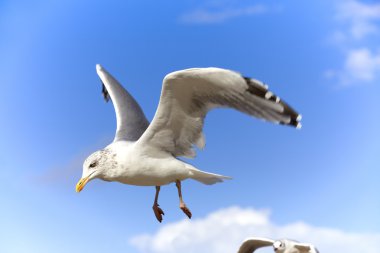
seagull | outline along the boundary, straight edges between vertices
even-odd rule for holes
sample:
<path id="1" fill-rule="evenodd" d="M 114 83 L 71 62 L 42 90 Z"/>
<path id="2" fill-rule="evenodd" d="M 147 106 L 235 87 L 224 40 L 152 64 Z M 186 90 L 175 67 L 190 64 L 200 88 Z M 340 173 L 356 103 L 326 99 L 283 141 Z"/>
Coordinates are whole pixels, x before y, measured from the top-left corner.
<path id="1" fill-rule="evenodd" d="M 238 251 L 238 253 L 252 253 L 256 250 L 260 248 L 269 246 L 273 246 L 274 240 L 268 239 L 269 238 L 256 237 L 253 237 L 246 239 L 241 245 Z"/>
<path id="2" fill-rule="evenodd" d="M 140 186 L 155 186 L 156 190 L 153 209 L 156 218 L 160 223 L 164 214 L 158 203 L 158 198 L 161 186 L 175 182 L 178 192 L 180 209 L 191 219 L 192 213 L 183 200 L 181 188 L 181 182 L 186 179 L 193 179 L 207 185 L 211 185 L 232 178 L 225 176 L 207 172 L 198 169 L 186 162 L 182 161 L 177 157 L 195 157 L 195 146 L 202 150 L 205 145 L 205 140 L 202 130 L 206 114 L 213 109 L 223 107 L 229 107 L 258 118 L 275 123 L 301 128 L 301 116 L 280 98 L 268 90 L 268 86 L 257 80 L 245 77 L 234 71 L 218 68 L 193 68 L 173 72 L 166 75 L 163 81 L 161 95 L 158 107 L 153 120 L 149 123 L 138 103 L 105 68 L 98 64 L 96 70 L 102 82 L 102 90 L 103 96 L 106 101 L 112 100 L 116 115 L 117 127 L 113 142 L 104 148 L 93 153 L 84 161 L 82 176 L 76 186 L 76 191 L 80 192 L 88 182 L 96 178 L 107 181 L 115 181 L 126 184 Z"/>
<path id="3" fill-rule="evenodd" d="M 269 246 L 273 247 L 275 253 L 320 253 L 312 244 L 302 243 L 292 240 L 286 239 L 277 240 L 275 241 L 271 239 L 260 237 L 252 237 L 245 240 L 241 245 L 237 253 L 252 253 L 256 250 L 263 247 Z"/>
<path id="4" fill-rule="evenodd" d="M 275 253 L 319 253 L 319 252 L 316 247 L 311 244 L 305 243 L 300 243 L 296 241 L 287 239 L 281 239 L 283 240 L 278 240 L 273 243 L 273 246 Z"/>

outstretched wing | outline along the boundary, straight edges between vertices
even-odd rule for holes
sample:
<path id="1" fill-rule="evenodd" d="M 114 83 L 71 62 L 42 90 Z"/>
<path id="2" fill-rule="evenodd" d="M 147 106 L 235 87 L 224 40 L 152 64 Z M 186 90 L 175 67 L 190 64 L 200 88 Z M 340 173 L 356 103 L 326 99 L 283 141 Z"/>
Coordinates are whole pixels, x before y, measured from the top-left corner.
<path id="1" fill-rule="evenodd" d="M 142 110 L 139 105 L 135 100 L 119 83 L 106 69 L 97 63 L 96 68 L 97 72 L 103 84 L 102 91 L 104 98 L 107 102 L 111 99 L 113 103 L 116 115 L 117 123 L 117 127 L 114 142 L 121 140 L 132 141 L 137 141 L 147 128 L 149 124 Z"/>
<path id="2" fill-rule="evenodd" d="M 257 237 L 253 237 L 245 240 L 240 247 L 238 251 L 238 253 L 251 253 L 258 249 L 259 248 L 273 245 L 274 241 L 270 239 Z"/>
<path id="3" fill-rule="evenodd" d="M 229 107 L 259 118 L 276 123 L 300 127 L 300 115 L 279 98 L 269 91 L 267 86 L 259 81 L 243 77 L 238 73 L 228 70 L 216 68 L 195 68 L 174 72 L 169 74 L 164 78 L 160 101 L 155 115 L 153 120 L 148 128 L 137 142 L 143 147 L 153 147 L 159 150 L 163 150 L 171 153 L 175 156 L 181 156 L 192 157 L 196 154 L 192 148 L 194 144 L 202 149 L 205 143 L 202 132 L 204 119 L 208 111 L 214 108 L 221 107 Z"/>

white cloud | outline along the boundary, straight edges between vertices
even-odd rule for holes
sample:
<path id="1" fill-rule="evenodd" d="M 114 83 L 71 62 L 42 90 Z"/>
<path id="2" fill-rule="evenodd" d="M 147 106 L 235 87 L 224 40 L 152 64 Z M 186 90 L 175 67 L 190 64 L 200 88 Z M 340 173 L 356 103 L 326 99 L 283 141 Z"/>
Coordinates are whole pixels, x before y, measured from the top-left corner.
<path id="1" fill-rule="evenodd" d="M 266 210 L 258 210 L 251 208 L 231 207 L 214 212 L 203 218 L 191 220 L 184 220 L 163 226 L 154 234 L 139 235 L 130 239 L 130 243 L 137 248 L 140 252 L 151 253 L 175 253 L 179 252 L 186 253 L 202 252 L 215 253 L 227 253 L 236 252 L 241 243 L 245 238 L 254 236 L 267 237 L 275 239 L 282 238 L 289 238 L 311 243 L 317 246 L 320 251 L 324 253 L 335 253 L 339 252 L 350 253 L 379 253 L 378 242 L 380 242 L 380 234 L 367 234 L 351 233 L 336 229 L 330 228 L 317 227 L 301 222 L 296 222 L 284 225 L 275 224 L 270 218 L 270 213 Z"/>
<path id="2" fill-rule="evenodd" d="M 357 39 L 361 39 L 370 34 L 378 32 L 378 27 L 373 23 L 377 20 L 380 20 L 380 4 L 367 4 L 354 0 L 350 0 L 348 1 L 344 1 L 339 4 L 338 9 L 337 17 L 343 21 L 349 22 L 350 28 L 350 35 Z"/>
<path id="3" fill-rule="evenodd" d="M 348 50 L 346 54 L 346 58 L 342 70 L 329 70 L 325 71 L 325 77 L 331 79 L 338 79 L 340 86 L 356 85 L 373 82 L 380 77 L 380 53 L 373 53 L 370 49 L 366 48 L 359 48 L 357 49 L 352 49 Z"/>
<path id="4" fill-rule="evenodd" d="M 363 84 L 376 81 L 380 77 L 378 74 L 380 67 L 380 53 L 376 52 L 377 43 L 373 43 L 370 39 L 379 35 L 380 28 L 379 24 L 380 20 L 380 3 L 366 3 L 355 0 L 343 0 L 339 2 L 336 15 L 338 21 L 339 29 L 334 32 L 329 40 L 339 47 L 344 52 L 344 61 L 340 69 L 332 69 L 325 71 L 324 77 L 337 81 L 339 86 L 345 86 Z"/>
<path id="5" fill-rule="evenodd" d="M 242 8 L 231 8 L 213 11 L 205 9 L 200 9 L 186 13 L 180 16 L 180 21 L 184 23 L 195 24 L 216 23 L 220 23 L 225 21 L 229 19 L 241 16 L 248 16 L 255 15 L 263 13 L 267 11 L 267 6 L 257 4 L 257 5 L 250 6 Z"/>
<path id="6" fill-rule="evenodd" d="M 349 50 L 345 64 L 345 72 L 350 75 L 355 79 L 366 81 L 370 81 L 374 80 L 376 76 L 375 76 L 378 71 L 380 71 L 380 53 L 376 54 L 372 53 L 369 49 L 365 48 L 359 48 L 361 49 Z"/>

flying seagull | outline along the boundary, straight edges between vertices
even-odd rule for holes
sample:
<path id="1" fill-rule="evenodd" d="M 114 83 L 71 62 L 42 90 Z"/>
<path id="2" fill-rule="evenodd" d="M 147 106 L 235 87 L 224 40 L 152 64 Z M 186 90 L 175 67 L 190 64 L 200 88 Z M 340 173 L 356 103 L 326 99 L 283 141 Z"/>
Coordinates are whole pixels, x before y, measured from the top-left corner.
<path id="1" fill-rule="evenodd" d="M 246 239 L 241 245 L 238 251 L 238 253 L 252 253 L 256 250 L 260 248 L 269 246 L 273 246 L 274 240 L 268 239 L 269 238 L 256 237 L 253 237 Z"/>
<path id="2" fill-rule="evenodd" d="M 272 246 L 275 253 L 319 253 L 319 251 L 311 244 L 304 243 L 300 243 L 296 241 L 287 239 L 276 240 L 276 241 L 267 238 L 257 237 L 252 237 L 245 240 L 241 245 L 237 253 L 252 253 L 256 250 L 263 247 Z"/>
<path id="3" fill-rule="evenodd" d="M 316 247 L 311 244 L 305 243 L 300 243 L 296 241 L 287 239 L 281 239 L 283 240 L 278 240 L 273 243 L 273 246 L 275 253 L 319 253 L 319 252 Z"/>
<path id="4" fill-rule="evenodd" d="M 217 68 L 191 68 L 170 73 L 164 77 L 160 101 L 155 115 L 150 125 L 139 105 L 133 98 L 103 66 L 96 65 L 97 72 L 103 84 L 103 95 L 106 101 L 112 100 L 116 113 L 117 127 L 114 141 L 106 147 L 93 153 L 84 161 L 82 177 L 75 187 L 79 193 L 90 180 L 97 178 L 107 181 L 116 181 L 126 184 L 142 186 L 156 186 L 156 192 L 153 207 L 153 212 L 160 223 L 164 214 L 158 203 L 158 197 L 161 186 L 175 182 L 179 196 L 180 208 L 190 219 L 192 215 L 182 198 L 181 181 L 190 178 L 209 185 L 231 178 L 225 176 L 202 171 L 185 162 L 181 161 L 177 157 L 195 157 L 194 145 L 201 149 L 206 145 L 202 130 L 206 114 L 212 109 L 220 107 L 230 107 L 252 116 L 276 123 L 301 128 L 300 122 L 301 116 L 281 99 L 268 90 L 268 86 L 257 80 L 244 77 L 233 71 Z"/>

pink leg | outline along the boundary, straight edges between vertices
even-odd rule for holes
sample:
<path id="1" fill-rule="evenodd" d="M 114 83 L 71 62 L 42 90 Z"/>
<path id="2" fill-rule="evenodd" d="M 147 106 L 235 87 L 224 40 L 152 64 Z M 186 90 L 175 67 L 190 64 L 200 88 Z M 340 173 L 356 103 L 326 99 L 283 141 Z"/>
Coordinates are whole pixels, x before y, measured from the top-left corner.
<path id="1" fill-rule="evenodd" d="M 156 186 L 156 191 L 154 203 L 153 208 L 152 206 L 155 215 L 158 221 L 161 223 L 163 218 L 162 219 L 162 215 L 164 215 L 164 214 L 163 210 L 159 207 L 158 201 L 158 197 L 160 189 L 160 186 Z"/>
<path id="2" fill-rule="evenodd" d="M 181 182 L 178 180 L 176 180 L 176 186 L 178 190 L 178 192 L 180 203 L 180 209 L 187 215 L 190 220 L 192 216 L 192 214 L 188 208 L 187 207 L 183 200 L 182 196 L 181 187 Z"/>

